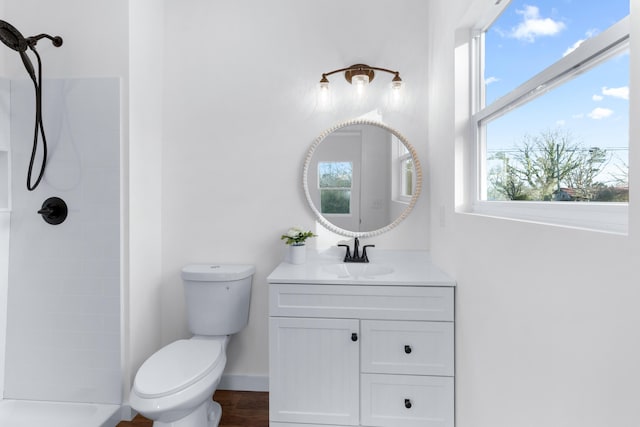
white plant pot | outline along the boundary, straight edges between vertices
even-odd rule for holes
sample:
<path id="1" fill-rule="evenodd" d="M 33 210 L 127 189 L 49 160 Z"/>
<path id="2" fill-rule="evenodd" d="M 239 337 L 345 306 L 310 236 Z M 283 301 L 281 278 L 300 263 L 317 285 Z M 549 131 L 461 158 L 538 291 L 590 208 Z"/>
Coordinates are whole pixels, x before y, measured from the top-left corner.
<path id="1" fill-rule="evenodd" d="M 304 264 L 306 261 L 306 247 L 303 243 L 302 245 L 289 245 L 288 250 L 287 261 L 292 264 Z"/>

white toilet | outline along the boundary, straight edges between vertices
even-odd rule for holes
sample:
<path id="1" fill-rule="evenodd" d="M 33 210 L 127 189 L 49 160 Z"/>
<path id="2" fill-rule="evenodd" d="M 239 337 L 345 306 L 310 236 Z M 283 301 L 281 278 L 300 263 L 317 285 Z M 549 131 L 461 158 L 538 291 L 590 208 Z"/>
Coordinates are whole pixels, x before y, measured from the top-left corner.
<path id="1" fill-rule="evenodd" d="M 251 265 L 226 265 L 198 264 L 184 266 L 181 275 L 184 282 L 189 329 L 195 335 L 190 339 L 178 340 L 162 348 L 143 363 L 136 375 L 130 397 L 131 407 L 144 416 L 154 421 L 153 427 L 217 427 L 222 411 L 219 404 L 211 400 L 226 365 L 226 351 L 229 335 L 237 333 L 245 327 L 248 321 L 252 278 L 256 268 Z"/>

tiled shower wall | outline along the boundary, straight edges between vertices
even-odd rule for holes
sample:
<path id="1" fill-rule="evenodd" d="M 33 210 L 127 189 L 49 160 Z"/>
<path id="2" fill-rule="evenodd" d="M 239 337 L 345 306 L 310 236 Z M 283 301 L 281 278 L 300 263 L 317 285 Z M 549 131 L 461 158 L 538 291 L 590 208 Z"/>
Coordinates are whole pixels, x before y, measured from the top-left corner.
<path id="1" fill-rule="evenodd" d="M 0 385 L 4 383 L 4 371 L 6 327 L 8 272 L 9 230 L 10 225 L 9 198 L 9 164 L 10 128 L 10 81 L 7 79 L 0 79 Z M 0 386 L 0 400 L 3 396 L 3 390 Z"/>
<path id="2" fill-rule="evenodd" d="M 34 192 L 26 191 L 26 177 L 33 138 L 34 92 L 30 80 L 11 81 L 11 125 L 12 203 L 10 231 L 8 296 L 4 398 L 109 403 L 121 403 L 120 328 L 120 211 L 119 181 L 120 99 L 119 79 L 71 79 L 45 81 L 43 105 L 44 126 L 49 146 L 48 165 L 44 180 Z M 44 200 L 53 196 L 64 198 L 69 208 L 68 220 L 59 225 L 48 225 L 37 213 Z M 38 169 L 34 168 L 34 180 Z"/>

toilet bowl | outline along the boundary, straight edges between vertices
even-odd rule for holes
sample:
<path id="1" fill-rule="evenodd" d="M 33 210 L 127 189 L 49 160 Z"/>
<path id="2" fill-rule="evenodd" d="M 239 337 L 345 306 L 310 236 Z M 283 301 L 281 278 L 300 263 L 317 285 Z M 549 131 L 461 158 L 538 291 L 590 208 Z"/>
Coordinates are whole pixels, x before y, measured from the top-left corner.
<path id="1" fill-rule="evenodd" d="M 212 398 L 219 383 L 226 364 L 226 351 L 230 336 L 247 326 L 252 276 L 255 270 L 253 266 L 221 265 L 190 265 L 182 269 L 182 277 L 185 283 L 189 329 L 196 334 L 192 338 L 178 340 L 160 349 L 145 361 L 137 372 L 130 396 L 130 406 L 144 416 L 154 421 L 153 427 L 217 427 L 223 410 Z"/>

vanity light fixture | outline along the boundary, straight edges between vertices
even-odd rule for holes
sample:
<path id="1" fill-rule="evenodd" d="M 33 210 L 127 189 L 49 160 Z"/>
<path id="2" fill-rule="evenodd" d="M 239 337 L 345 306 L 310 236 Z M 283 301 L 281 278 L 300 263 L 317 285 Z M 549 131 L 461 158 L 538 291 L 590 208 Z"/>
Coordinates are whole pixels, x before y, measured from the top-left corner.
<path id="1" fill-rule="evenodd" d="M 380 71 L 392 74 L 394 75 L 391 83 L 391 87 L 394 92 L 398 92 L 402 88 L 403 82 L 400 77 L 399 72 L 383 68 L 371 66 L 364 64 L 355 64 L 345 68 L 338 69 L 322 74 L 322 77 L 319 83 L 321 93 L 327 94 L 329 90 L 329 81 L 327 77 L 337 73 L 344 72 L 345 79 L 356 87 L 358 93 L 362 93 L 364 89 L 375 77 L 375 71 Z"/>

